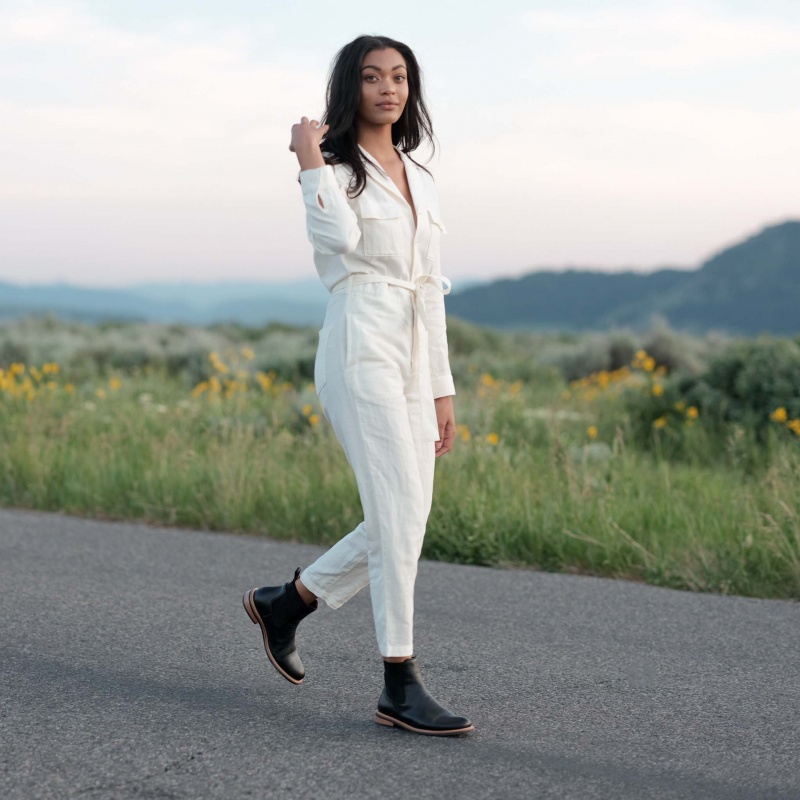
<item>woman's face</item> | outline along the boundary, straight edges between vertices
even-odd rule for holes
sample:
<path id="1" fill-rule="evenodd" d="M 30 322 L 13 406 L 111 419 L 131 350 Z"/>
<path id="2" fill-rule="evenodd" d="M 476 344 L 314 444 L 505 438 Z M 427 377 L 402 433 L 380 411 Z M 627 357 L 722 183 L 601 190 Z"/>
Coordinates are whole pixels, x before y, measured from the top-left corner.
<path id="1" fill-rule="evenodd" d="M 373 50 L 366 54 L 362 60 L 361 79 L 361 98 L 358 116 L 365 122 L 378 125 L 394 123 L 401 117 L 408 98 L 408 79 L 405 60 L 396 49 L 388 48 L 383 50 Z"/>

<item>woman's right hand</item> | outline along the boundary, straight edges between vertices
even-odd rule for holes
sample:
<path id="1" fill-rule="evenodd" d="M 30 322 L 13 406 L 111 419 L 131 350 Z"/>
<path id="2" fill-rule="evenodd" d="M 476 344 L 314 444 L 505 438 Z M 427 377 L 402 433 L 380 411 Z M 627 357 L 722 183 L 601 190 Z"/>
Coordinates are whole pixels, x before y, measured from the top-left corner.
<path id="1" fill-rule="evenodd" d="M 303 116 L 300 123 L 293 125 L 291 129 L 291 142 L 289 146 L 290 151 L 298 153 L 302 153 L 313 152 L 314 148 L 318 148 L 322 137 L 330 127 L 328 124 L 322 125 L 316 120 L 309 121 L 308 117 Z"/>

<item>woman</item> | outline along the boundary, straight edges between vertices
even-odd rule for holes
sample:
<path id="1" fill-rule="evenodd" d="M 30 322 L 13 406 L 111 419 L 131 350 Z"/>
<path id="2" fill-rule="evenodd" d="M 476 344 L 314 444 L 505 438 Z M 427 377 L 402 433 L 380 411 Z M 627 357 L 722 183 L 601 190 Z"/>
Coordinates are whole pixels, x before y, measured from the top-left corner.
<path id="1" fill-rule="evenodd" d="M 369 583 L 378 646 L 384 660 L 384 685 L 375 718 L 379 723 L 429 735 L 455 735 L 475 730 L 470 720 L 444 709 L 425 689 L 413 649 L 413 595 L 418 562 L 431 505 L 435 458 L 451 450 L 455 425 L 452 397 L 455 393 L 448 357 L 443 294 L 450 292 L 450 281 L 440 275 L 439 249 L 443 226 L 432 176 L 408 155 L 425 138 L 432 142 L 431 122 L 423 102 L 420 69 L 410 48 L 388 37 L 362 35 L 338 51 L 327 85 L 326 110 L 321 122 L 304 117 L 293 126 L 290 148 L 297 155 L 309 237 L 319 277 L 331 292 L 316 355 L 314 380 L 320 403 L 354 471 L 364 512 L 363 522 L 287 584 L 251 590 L 244 595 L 244 606 L 253 622 L 260 625 L 268 658 L 283 677 L 298 685 L 306 674 L 295 646 L 295 627 L 323 600 L 336 609 Z"/>

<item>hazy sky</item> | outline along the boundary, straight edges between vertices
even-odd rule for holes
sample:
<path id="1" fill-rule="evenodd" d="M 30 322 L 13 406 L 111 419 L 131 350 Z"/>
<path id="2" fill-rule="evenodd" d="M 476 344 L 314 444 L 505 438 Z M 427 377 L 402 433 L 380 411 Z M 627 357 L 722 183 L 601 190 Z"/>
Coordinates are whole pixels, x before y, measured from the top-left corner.
<path id="1" fill-rule="evenodd" d="M 496 0 L 490 3 L 430 2 L 381 3 L 245 0 L 67 0 L 58 3 L 0 0 L 0 280 L 31 283 L 65 280 L 86 285 L 121 285 L 143 280 L 293 279 L 314 276 L 294 156 L 287 148 L 293 122 L 322 114 L 326 73 L 337 49 L 361 33 L 387 34 L 411 45 L 421 63 L 439 149 L 432 163 L 448 234 L 443 245 L 443 272 L 456 282 L 460 276 L 515 275 L 537 268 L 580 265 L 611 269 L 697 264 L 718 249 L 775 222 L 800 217 L 800 8 L 796 0 L 750 0 L 680 3 Z"/>

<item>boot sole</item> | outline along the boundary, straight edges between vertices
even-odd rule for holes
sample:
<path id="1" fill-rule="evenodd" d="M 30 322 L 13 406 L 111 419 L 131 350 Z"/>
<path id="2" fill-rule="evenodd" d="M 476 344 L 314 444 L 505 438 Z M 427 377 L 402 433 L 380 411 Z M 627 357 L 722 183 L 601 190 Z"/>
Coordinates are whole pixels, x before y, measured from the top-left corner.
<path id="1" fill-rule="evenodd" d="M 266 627 L 254 604 L 253 596 L 256 589 L 252 589 L 244 593 L 242 600 L 244 608 L 252 622 L 260 626 L 262 633 L 265 651 L 271 663 L 283 677 L 293 684 L 298 685 L 302 683 L 303 679 L 297 679 L 288 674 L 277 662 L 270 651 Z"/>
<path id="2" fill-rule="evenodd" d="M 456 735 L 470 732 L 475 730 L 475 725 L 454 729 L 436 730 L 431 730 L 419 728 L 389 716 L 378 710 L 375 715 L 375 721 L 380 724 L 391 727 L 398 726 L 419 734 L 432 735 Z"/>

